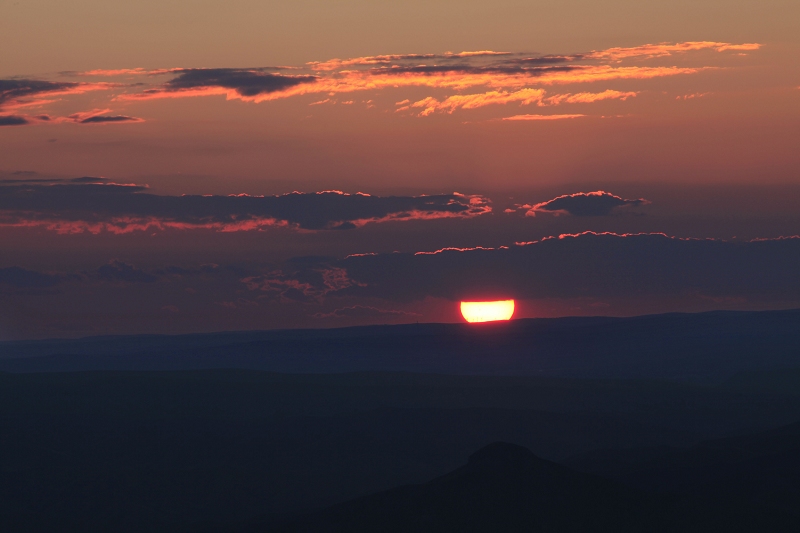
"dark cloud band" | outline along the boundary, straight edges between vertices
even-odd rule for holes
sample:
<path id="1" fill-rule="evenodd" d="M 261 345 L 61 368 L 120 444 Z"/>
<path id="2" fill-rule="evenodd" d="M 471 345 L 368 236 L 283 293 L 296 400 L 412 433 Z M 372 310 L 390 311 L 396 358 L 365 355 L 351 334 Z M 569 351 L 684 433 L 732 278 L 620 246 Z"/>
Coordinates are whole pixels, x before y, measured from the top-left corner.
<path id="1" fill-rule="evenodd" d="M 165 84 L 164 88 L 168 91 L 177 91 L 210 87 L 220 87 L 233 90 L 245 98 L 284 90 L 293 86 L 315 82 L 318 77 L 309 75 L 292 76 L 275 74 L 256 69 L 213 68 L 215 69 L 184 69 L 176 71 L 177 76 Z"/>
<path id="2" fill-rule="evenodd" d="M 644 199 L 625 199 L 604 191 L 596 191 L 588 193 L 579 193 L 560 196 L 554 199 L 534 205 L 529 209 L 528 214 L 533 216 L 538 212 L 562 213 L 578 216 L 601 216 L 608 215 L 619 208 L 645 205 L 651 203 Z"/>
<path id="3" fill-rule="evenodd" d="M 135 117 L 123 115 L 97 115 L 77 120 L 78 123 L 83 124 L 100 124 L 111 123 L 134 122 L 142 122 L 142 119 Z"/>
<path id="4" fill-rule="evenodd" d="M 16 100 L 33 97 L 44 94 L 64 91 L 77 88 L 80 84 L 75 82 L 55 82 L 39 80 L 23 79 L 6 79 L 0 81 L 0 106 Z"/>
<path id="5" fill-rule="evenodd" d="M 647 295 L 666 297 L 690 294 L 720 297 L 765 298 L 772 300 L 800 300 L 800 241 L 799 237 L 746 242 L 733 242 L 704 239 L 680 239 L 658 234 L 623 235 L 584 233 L 495 249 L 451 250 L 421 254 L 403 253 L 351 256 L 332 265 L 347 272 L 350 285 L 340 292 L 399 301 L 421 300 L 427 297 L 438 297 L 453 300 L 476 298 L 623 298 Z"/>
<path id="6" fill-rule="evenodd" d="M 29 120 L 26 117 L 14 115 L 7 115 L 3 116 L 0 116 L 0 127 L 5 126 L 14 126 L 25 125 L 29 124 Z"/>
<path id="7" fill-rule="evenodd" d="M 225 231 L 247 230 L 274 225 L 286 225 L 308 230 L 351 229 L 369 222 L 476 216 L 491 211 L 487 198 L 454 194 L 411 197 L 384 197 L 336 192 L 310 193 L 294 193 L 278 196 L 160 196 L 147 193 L 144 186 L 121 185 L 100 181 L 96 178 L 79 178 L 73 183 L 10 185 L 0 187 L 0 224 L 13 225 L 46 226 L 63 232 L 102 231 L 126 232 L 151 227 L 186 229 L 203 227 Z"/>
<path id="8" fill-rule="evenodd" d="M 58 284 L 62 279 L 60 276 L 47 274 L 29 270 L 14 266 L 12 267 L 0 268 L 0 290 L 5 286 L 18 289 L 35 289 L 52 287 Z"/>

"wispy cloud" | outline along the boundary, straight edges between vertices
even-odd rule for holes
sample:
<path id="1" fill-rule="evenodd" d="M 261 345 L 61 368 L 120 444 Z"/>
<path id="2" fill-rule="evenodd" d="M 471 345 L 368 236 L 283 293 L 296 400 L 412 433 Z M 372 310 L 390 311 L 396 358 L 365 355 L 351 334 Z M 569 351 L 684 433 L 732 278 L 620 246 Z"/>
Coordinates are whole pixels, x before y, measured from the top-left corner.
<path id="1" fill-rule="evenodd" d="M 730 43 L 707 41 L 691 41 L 680 43 L 671 43 L 649 44 L 633 47 L 615 47 L 600 51 L 595 51 L 584 56 L 589 58 L 619 60 L 623 59 L 644 57 L 649 58 L 670 56 L 676 53 L 683 53 L 704 50 L 713 50 L 718 52 L 733 51 L 756 51 L 762 46 L 757 43 L 734 44 Z"/>
<path id="2" fill-rule="evenodd" d="M 433 97 L 429 97 L 412 103 L 407 103 L 395 111 L 402 111 L 412 109 L 421 109 L 419 116 L 427 116 L 436 112 L 452 113 L 459 109 L 474 109 L 490 105 L 515 103 L 521 105 L 537 104 L 538 106 L 581 103 L 590 103 L 603 100 L 614 99 L 625 100 L 638 94 L 634 92 L 623 92 L 612 90 L 607 90 L 599 93 L 585 92 L 573 94 L 559 94 L 545 98 L 546 91 L 542 89 L 531 89 L 527 88 L 516 91 L 492 91 L 476 94 L 454 95 L 440 101 Z"/>
<path id="3" fill-rule="evenodd" d="M 634 90 L 622 91 L 611 89 L 600 91 L 580 90 L 544 96 L 543 91 L 554 86 L 642 80 L 691 75 L 717 68 L 714 64 L 699 66 L 664 65 L 663 58 L 681 56 L 704 51 L 727 52 L 757 51 L 761 45 L 754 43 L 739 44 L 709 41 L 693 41 L 681 43 L 648 44 L 636 47 L 618 47 L 585 53 L 558 55 L 534 55 L 515 52 L 485 50 L 438 53 L 390 54 L 312 62 L 300 67 L 224 68 L 120 69 L 99 69 L 73 74 L 77 76 L 118 77 L 125 83 L 90 83 L 75 81 L 0 80 L 0 106 L 11 107 L 45 102 L 51 96 L 118 87 L 113 96 L 117 101 L 179 98 L 217 95 L 255 103 L 311 95 L 319 102 L 354 92 L 427 88 L 438 92 L 421 101 L 418 96 L 408 106 L 423 116 L 438 112 L 451 113 L 490 105 L 511 103 L 556 105 L 566 103 L 588 103 L 613 99 L 623 101 L 639 94 Z M 123 80 L 135 76 L 143 81 L 133 84 Z M 662 58 L 656 65 L 643 63 L 652 58 Z"/>
<path id="4" fill-rule="evenodd" d="M 636 97 L 638 93 L 633 91 L 623 92 L 612 90 L 607 90 L 597 93 L 587 92 L 583 92 L 572 94 L 561 94 L 552 96 L 547 98 L 547 103 L 554 105 L 558 105 L 564 103 L 570 104 L 579 103 L 589 103 L 611 99 L 625 100 L 629 98 Z"/>
<path id="5" fill-rule="evenodd" d="M 408 105 L 409 108 L 421 108 L 420 116 L 425 116 L 438 111 L 452 113 L 458 109 L 471 109 L 496 104 L 518 103 L 524 105 L 535 103 L 541 103 L 545 91 L 541 89 L 523 89 L 515 92 L 493 91 L 478 94 L 460 95 L 451 96 L 441 102 L 431 96 Z"/>
<path id="6" fill-rule="evenodd" d="M 127 123 L 136 123 L 145 122 L 141 118 L 125 115 L 109 115 L 111 109 L 103 109 L 77 113 L 68 116 L 66 120 L 80 124 L 104 124 Z"/>
<path id="7" fill-rule="evenodd" d="M 555 114 L 551 115 L 529 114 L 523 114 L 521 115 L 516 115 L 508 117 L 503 117 L 502 120 L 507 121 L 547 121 L 552 120 L 571 119 L 584 117 L 587 115 L 581 114 Z"/>

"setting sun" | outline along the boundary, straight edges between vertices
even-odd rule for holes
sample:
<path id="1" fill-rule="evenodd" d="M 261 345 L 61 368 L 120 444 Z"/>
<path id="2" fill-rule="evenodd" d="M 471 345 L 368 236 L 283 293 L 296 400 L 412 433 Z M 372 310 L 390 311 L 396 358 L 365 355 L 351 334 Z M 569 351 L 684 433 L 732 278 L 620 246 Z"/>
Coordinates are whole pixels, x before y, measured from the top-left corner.
<path id="1" fill-rule="evenodd" d="M 480 302 L 461 302 L 460 306 L 462 315 L 466 321 L 470 323 L 509 320 L 513 316 L 515 308 L 515 300 L 511 300 Z"/>

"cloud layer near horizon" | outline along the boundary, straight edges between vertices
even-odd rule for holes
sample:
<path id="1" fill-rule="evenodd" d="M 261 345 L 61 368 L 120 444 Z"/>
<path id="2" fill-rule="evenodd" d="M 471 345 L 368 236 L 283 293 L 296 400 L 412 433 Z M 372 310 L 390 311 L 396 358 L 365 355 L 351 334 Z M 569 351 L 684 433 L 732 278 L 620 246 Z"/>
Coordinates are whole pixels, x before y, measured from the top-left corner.
<path id="1" fill-rule="evenodd" d="M 343 269 L 352 283 L 344 292 L 401 301 L 437 297 L 453 300 L 480 298 L 619 298 L 648 296 L 661 297 L 692 293 L 712 298 L 731 297 L 776 300 L 800 300 L 800 238 L 771 239 L 747 242 L 732 242 L 707 239 L 681 239 L 659 234 L 617 235 L 586 232 L 492 249 L 446 249 L 431 253 L 358 255 L 333 263 L 334 267 Z"/>
<path id="2" fill-rule="evenodd" d="M 201 196 L 197 195 L 161 196 L 148 193 L 145 186 L 114 184 L 103 178 L 78 178 L 69 182 L 42 183 L 34 182 L 0 185 L 0 226 L 42 227 L 62 233 L 99 232 L 125 233 L 133 231 L 158 228 L 187 229 L 205 228 L 221 231 L 255 230 L 272 226 L 287 226 L 305 230 L 351 229 L 372 222 L 414 220 L 453 217 L 471 217 L 490 212 L 489 201 L 484 197 L 453 194 L 411 197 L 397 196 L 385 197 L 329 191 L 317 193 L 293 193 L 277 196 Z"/>
<path id="3" fill-rule="evenodd" d="M 245 288 L 252 301 L 263 299 L 309 307 L 308 316 L 346 317 L 367 314 L 377 315 L 374 302 L 382 301 L 395 307 L 432 298 L 452 301 L 512 298 L 522 300 L 575 299 L 628 301 L 681 299 L 773 305 L 800 302 L 800 237 L 734 242 L 709 239 L 682 239 L 659 234 L 618 234 L 585 232 L 495 248 L 446 249 L 430 252 L 351 255 L 342 259 L 313 257 L 297 258 L 260 272 L 256 269 L 205 265 L 199 268 L 169 267 L 151 272 L 114 260 L 92 272 L 66 273 L 40 273 L 13 267 L 0 269 L 0 284 L 20 288 L 44 288 L 79 279 L 140 285 L 175 282 L 225 279 L 232 296 Z M 335 308 L 327 313 L 318 310 L 322 303 Z M 393 316 L 402 317 L 406 311 L 391 312 Z M 335 304 L 340 301 L 349 302 L 344 308 Z"/>

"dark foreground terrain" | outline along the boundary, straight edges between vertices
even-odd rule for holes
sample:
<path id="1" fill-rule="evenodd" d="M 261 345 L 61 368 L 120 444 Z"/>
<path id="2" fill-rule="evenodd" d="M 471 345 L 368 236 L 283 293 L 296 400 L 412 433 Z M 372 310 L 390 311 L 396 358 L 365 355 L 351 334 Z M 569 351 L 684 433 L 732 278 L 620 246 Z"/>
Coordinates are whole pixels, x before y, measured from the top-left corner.
<path id="1" fill-rule="evenodd" d="M 729 486 L 723 494 L 714 493 L 724 488 L 713 484 L 695 487 L 700 494 L 651 492 L 637 489 L 600 477 L 575 471 L 537 457 L 524 447 L 506 443 L 493 443 L 471 455 L 467 464 L 425 484 L 401 487 L 341 504 L 325 510 L 287 519 L 285 523 L 265 529 L 277 532 L 313 532 L 336 531 L 361 532 L 385 531 L 410 532 L 527 532 L 531 531 L 564 532 L 609 531 L 619 532 L 796 531 L 800 526 L 800 517 L 782 506 L 766 502 L 754 505 L 752 489 L 747 497 L 731 497 Z M 264 527 L 254 522 L 240 531 L 264 531 Z M 786 503 L 796 506 L 800 503 L 795 492 Z M 799 471 L 795 468 L 789 476 L 796 478 Z M 778 481 L 773 474 L 771 481 Z"/>
<path id="2" fill-rule="evenodd" d="M 309 332 L 306 341 L 299 332 L 245 333 L 179 337 L 134 337 L 0 344 L 5 372 L 0 372 L 0 531 L 157 532 L 344 531 L 586 531 L 798 531 L 800 501 L 800 312 L 671 315 L 633 319 L 567 319 L 560 321 L 525 321 L 472 330 L 453 325 L 422 325 Z M 453 365 L 462 349 L 472 374 L 383 371 L 348 372 L 354 361 L 424 361 L 424 353 Z M 321 360 L 332 366 L 347 347 L 356 355 L 327 372 L 290 374 L 224 366 L 246 352 L 249 361 Z M 88 370 L 80 365 L 121 366 L 129 369 Z M 508 357 L 492 349 L 492 343 L 516 350 Z M 427 353 L 413 351 L 427 342 L 435 344 Z M 546 369 L 536 373 L 531 365 L 544 361 Z M 219 369 L 192 369 L 215 362 Z M 155 370 L 161 364 L 180 368 Z"/>

